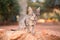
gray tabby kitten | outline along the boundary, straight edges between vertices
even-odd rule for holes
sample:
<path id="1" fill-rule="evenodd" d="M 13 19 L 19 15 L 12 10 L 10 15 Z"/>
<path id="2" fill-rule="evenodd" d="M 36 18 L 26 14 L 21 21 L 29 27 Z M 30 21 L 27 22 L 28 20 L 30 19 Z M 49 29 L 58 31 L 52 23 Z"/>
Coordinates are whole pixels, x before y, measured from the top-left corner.
<path id="1" fill-rule="evenodd" d="M 36 24 L 36 16 L 33 12 L 32 8 L 30 6 L 28 9 L 28 13 L 26 19 L 25 18 L 25 23 L 27 31 L 28 32 L 32 33 L 33 35 L 35 31 L 34 28 Z"/>

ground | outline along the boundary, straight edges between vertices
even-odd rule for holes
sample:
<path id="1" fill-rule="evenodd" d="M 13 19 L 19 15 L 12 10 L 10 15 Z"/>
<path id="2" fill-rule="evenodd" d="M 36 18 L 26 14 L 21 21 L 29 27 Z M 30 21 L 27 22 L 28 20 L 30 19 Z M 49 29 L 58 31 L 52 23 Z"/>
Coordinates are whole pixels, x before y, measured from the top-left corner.
<path id="1" fill-rule="evenodd" d="M 35 28 L 36 32 L 35 35 L 38 40 L 60 40 L 60 24 L 51 23 L 47 23 L 41 24 L 42 23 L 38 24 L 38 22 Z M 7 29 L 5 30 L 17 29 L 18 27 L 18 25 L 12 25 L 8 26 L 0 26 L 0 29 Z M 27 34 L 30 35 L 32 34 Z M 29 35 L 29 37 L 30 37 L 30 36 Z"/>

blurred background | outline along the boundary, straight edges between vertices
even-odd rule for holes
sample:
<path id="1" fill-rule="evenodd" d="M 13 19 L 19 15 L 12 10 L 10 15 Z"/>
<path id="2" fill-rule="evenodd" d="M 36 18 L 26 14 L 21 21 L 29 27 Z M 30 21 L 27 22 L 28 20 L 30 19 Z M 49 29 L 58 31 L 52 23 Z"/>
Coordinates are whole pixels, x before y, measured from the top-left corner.
<path id="1" fill-rule="evenodd" d="M 41 18 L 37 21 L 43 23 L 50 22 L 48 23 L 52 22 L 56 23 L 54 22 L 60 22 L 60 0 L 28 0 L 28 6 L 32 7 L 33 10 L 36 10 L 36 8 L 40 7 L 40 14 L 39 18 Z M 18 0 L 0 0 L 0 25 L 7 25 L 14 24 L 18 24 L 18 18 L 20 10 L 19 11 L 20 7 L 17 1 Z"/>
<path id="2" fill-rule="evenodd" d="M 20 8 L 18 4 L 17 0 L 0 0 L 0 25 L 7 25 L 12 24 L 16 22 L 17 22 L 17 18 L 16 17 L 19 13 L 19 8 Z"/>

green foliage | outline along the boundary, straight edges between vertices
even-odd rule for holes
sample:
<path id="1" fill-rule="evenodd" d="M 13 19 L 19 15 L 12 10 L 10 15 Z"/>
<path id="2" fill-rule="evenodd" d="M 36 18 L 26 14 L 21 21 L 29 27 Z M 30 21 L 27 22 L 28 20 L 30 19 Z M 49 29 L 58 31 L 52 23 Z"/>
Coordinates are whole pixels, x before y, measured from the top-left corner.
<path id="1" fill-rule="evenodd" d="M 0 15 L 1 15 L 7 20 L 9 17 L 19 14 L 19 5 L 17 1 L 18 0 L 0 0 Z"/>
<path id="2" fill-rule="evenodd" d="M 53 7 L 54 5 L 55 0 L 46 0 L 44 6 L 47 7 Z"/>
<path id="3" fill-rule="evenodd" d="M 28 6 L 35 7 L 37 8 L 41 6 L 40 5 L 38 2 L 33 2 L 30 0 L 28 0 Z"/>

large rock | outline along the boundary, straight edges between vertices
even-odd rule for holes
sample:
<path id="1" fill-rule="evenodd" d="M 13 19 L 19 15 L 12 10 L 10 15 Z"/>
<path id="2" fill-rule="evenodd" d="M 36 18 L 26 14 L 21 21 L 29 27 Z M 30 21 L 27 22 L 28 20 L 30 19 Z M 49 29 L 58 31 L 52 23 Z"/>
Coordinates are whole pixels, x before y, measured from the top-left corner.
<path id="1" fill-rule="evenodd" d="M 55 34 L 56 32 L 51 31 L 47 30 L 49 31 L 45 30 L 41 31 L 37 31 L 36 30 L 35 35 L 31 34 L 32 33 L 28 33 L 25 31 L 6 31 L 1 29 L 0 32 L 0 40 L 60 40 L 60 37 Z M 50 34 L 50 32 L 51 32 L 51 33 Z M 57 34 L 58 34 L 58 33 L 57 32 Z"/>

